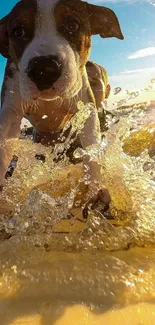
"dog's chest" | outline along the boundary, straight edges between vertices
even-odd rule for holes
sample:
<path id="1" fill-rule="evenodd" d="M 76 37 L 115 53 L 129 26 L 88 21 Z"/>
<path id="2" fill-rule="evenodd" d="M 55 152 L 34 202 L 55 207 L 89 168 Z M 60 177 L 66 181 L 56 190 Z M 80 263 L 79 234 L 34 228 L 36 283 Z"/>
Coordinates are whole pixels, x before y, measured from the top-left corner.
<path id="1" fill-rule="evenodd" d="M 34 104 L 24 105 L 24 109 L 25 115 L 31 123 L 38 131 L 43 132 L 55 132 L 61 129 L 65 126 L 66 122 L 71 119 L 75 112 L 73 107 L 69 106 L 68 103 L 64 104 L 60 104 L 60 102 L 58 101 L 53 101 L 47 102 L 39 100 L 39 101 L 32 103 Z"/>

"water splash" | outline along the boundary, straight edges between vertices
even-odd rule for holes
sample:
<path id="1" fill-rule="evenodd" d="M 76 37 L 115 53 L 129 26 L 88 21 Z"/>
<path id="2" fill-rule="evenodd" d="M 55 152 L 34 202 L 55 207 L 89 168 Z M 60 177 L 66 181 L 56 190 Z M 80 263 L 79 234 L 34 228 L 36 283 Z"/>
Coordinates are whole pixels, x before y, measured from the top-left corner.
<path id="1" fill-rule="evenodd" d="M 78 147 L 74 153 L 75 158 L 82 158 L 85 154 L 89 154 L 93 160 L 101 161 L 103 184 L 108 187 L 112 197 L 112 201 L 109 212 L 103 216 L 98 208 L 90 212 L 87 221 L 82 217 L 81 208 L 86 189 L 83 185 L 83 165 L 79 164 L 75 166 L 71 165 L 64 153 L 63 160 L 55 164 L 54 159 L 59 153 L 63 153 L 76 137 L 75 131 L 89 115 L 89 109 L 80 102 L 78 114 L 67 126 L 68 130 L 73 125 L 65 142 L 56 145 L 55 151 L 52 147 L 45 147 L 40 144 L 34 144 L 28 139 L 23 139 L 17 142 L 14 154 L 18 156 L 18 165 L 12 177 L 7 179 L 7 184 L 0 198 L 0 226 L 1 270 L 0 283 L 1 295 L 7 297 L 3 302 L 3 311 L 11 320 L 11 309 L 15 317 L 21 315 L 23 309 L 18 303 L 19 297 L 41 302 L 42 323 L 45 315 L 42 308 L 50 296 L 50 301 L 56 301 L 59 296 L 58 306 L 54 304 L 54 315 L 60 311 L 60 300 L 67 301 L 72 305 L 80 302 L 87 305 L 94 313 L 104 313 L 106 309 L 154 299 L 154 284 L 155 274 L 154 269 L 155 261 L 154 257 L 155 233 L 155 141 L 155 110 L 154 105 L 138 104 L 126 109 L 118 108 L 107 121 L 109 129 L 104 135 L 102 142 L 97 146 L 92 146 L 84 150 Z M 143 247 L 150 244 L 153 246 L 141 250 L 137 247 L 135 250 L 129 249 L 135 246 Z M 26 311 L 24 306 L 24 316 L 31 314 L 33 309 L 31 304 L 31 308 Z M 13 311 L 13 305 L 17 307 L 18 311 Z M 34 314 L 38 311 L 38 304 Z"/>
<path id="2" fill-rule="evenodd" d="M 141 95 L 142 93 L 147 91 L 148 92 L 154 92 L 155 90 L 155 78 L 152 78 L 149 85 L 145 88 L 137 89 L 136 91 L 132 91 L 126 90 L 126 95 L 125 93 L 124 98 L 122 94 L 122 98 L 118 100 L 114 101 L 113 106 L 113 108 L 114 110 L 120 107 L 125 104 L 129 101 L 134 99 Z M 115 96 L 116 95 L 122 90 L 120 87 L 116 87 L 113 92 Z"/>
<path id="3" fill-rule="evenodd" d="M 103 184 L 109 189 L 112 199 L 110 210 L 110 220 L 106 219 L 98 210 L 91 212 L 87 223 L 82 219 L 80 208 L 85 191 L 82 187 L 83 176 L 82 165 L 71 166 L 66 158 L 55 166 L 53 159 L 58 152 L 69 146 L 76 129 L 81 125 L 81 111 L 83 122 L 89 115 L 89 109 L 80 103 L 78 113 L 68 126 L 69 129 L 72 123 L 74 126 L 64 144 L 57 144 L 54 153 L 50 147 L 46 148 L 39 144 L 33 144 L 28 140 L 21 140 L 17 142 L 15 152 L 18 157 L 18 167 L 15 171 L 14 176 L 7 181 L 7 185 L 1 198 L 1 230 L 5 229 L 8 234 L 23 234 L 27 237 L 33 234 L 34 242 L 42 245 L 47 244 L 56 249 L 73 251 L 90 250 L 117 250 L 133 245 L 139 245 L 145 242 L 154 242 L 155 185 L 154 180 L 155 174 L 152 167 L 153 159 L 147 151 L 154 147 L 154 126 L 151 122 L 154 114 L 151 115 L 151 109 L 136 107 L 131 112 L 124 116 L 105 133 L 105 137 L 99 146 L 91 146 L 85 151 L 79 148 L 74 153 L 75 157 L 80 158 L 89 153 L 92 160 L 99 161 L 102 165 Z M 36 160 L 35 156 L 40 153 L 46 157 L 45 162 Z M 147 130 L 150 137 L 149 142 L 144 134 Z M 137 153 L 133 154 L 132 146 Z M 61 245 L 59 239 L 61 233 Z"/>

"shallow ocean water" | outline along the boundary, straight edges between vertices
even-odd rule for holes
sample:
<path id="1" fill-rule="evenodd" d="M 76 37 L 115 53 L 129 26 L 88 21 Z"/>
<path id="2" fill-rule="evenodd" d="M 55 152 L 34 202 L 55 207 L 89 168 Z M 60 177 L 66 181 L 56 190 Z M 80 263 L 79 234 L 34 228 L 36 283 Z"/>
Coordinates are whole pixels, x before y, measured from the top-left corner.
<path id="1" fill-rule="evenodd" d="M 82 185 L 83 174 L 82 164 L 74 166 L 69 164 L 67 160 L 54 165 L 50 148 L 46 148 L 39 144 L 33 144 L 30 139 L 17 141 L 15 153 L 18 157 L 18 165 L 12 177 L 8 180 L 0 200 L 1 228 L 0 236 L 1 272 L 0 277 L 1 325 L 20 324 L 48 325 L 53 324 L 104 324 L 147 324 L 155 324 L 155 308 L 154 303 L 155 293 L 155 262 L 154 258 L 155 246 L 155 121 L 155 107 L 153 103 L 148 106 L 139 104 L 126 111 L 118 111 L 119 121 L 111 126 L 99 148 L 89 148 L 92 159 L 97 159 L 103 164 L 103 182 L 109 190 L 112 198 L 110 209 L 110 215 L 103 216 L 98 209 L 90 213 L 87 222 L 83 219 L 80 207 L 86 190 Z M 43 154 L 47 157 L 45 164 L 35 159 L 35 154 Z M 79 119 L 75 119 L 73 124 L 76 128 Z M 80 149 L 75 156 L 82 155 Z M 146 317 L 146 309 L 150 316 Z M 70 210 L 73 214 L 68 216 Z"/>

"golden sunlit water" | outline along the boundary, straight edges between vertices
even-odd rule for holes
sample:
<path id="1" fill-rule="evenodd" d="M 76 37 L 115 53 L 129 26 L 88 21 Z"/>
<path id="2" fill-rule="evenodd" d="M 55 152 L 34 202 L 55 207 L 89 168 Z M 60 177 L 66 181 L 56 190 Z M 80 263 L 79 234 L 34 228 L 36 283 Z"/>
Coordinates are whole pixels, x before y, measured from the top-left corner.
<path id="1" fill-rule="evenodd" d="M 115 105 L 117 118 L 106 120 L 110 127 L 101 143 L 96 147 L 86 148 L 93 160 L 98 160 L 102 165 L 103 184 L 109 189 L 112 199 L 109 213 L 103 216 L 98 209 L 90 213 L 87 221 L 82 217 L 80 208 L 85 194 L 85 189 L 82 184 L 83 178 L 83 164 L 72 165 L 68 162 L 67 158 L 57 164 L 52 161 L 56 154 L 64 149 L 63 145 L 57 145 L 53 153 L 50 147 L 45 147 L 40 144 L 33 144 L 31 139 L 22 139 L 16 142 L 15 153 L 18 157 L 18 163 L 13 175 L 7 182 L 0 200 L 0 211 L 1 217 L 0 230 L 1 274 L 0 272 L 1 325 L 20 324 L 48 325 L 53 324 L 83 325 L 87 324 L 126 325 L 155 324 L 155 308 L 154 304 L 155 294 L 155 103 L 138 104 L 124 108 L 120 108 L 120 102 Z M 72 121 L 73 131 L 88 117 L 89 109 L 79 102 L 79 112 Z M 45 155 L 46 159 L 45 163 L 35 159 L 36 154 Z M 76 158 L 82 157 L 84 153 L 81 149 L 77 149 L 75 153 Z M 71 141 L 71 135 L 66 139 L 65 146 Z M 127 96 L 138 96 L 137 91 L 134 95 L 128 92 Z M 155 81 L 151 80 L 150 87 L 154 87 Z M 121 89 L 115 89 L 115 95 L 121 91 Z"/>

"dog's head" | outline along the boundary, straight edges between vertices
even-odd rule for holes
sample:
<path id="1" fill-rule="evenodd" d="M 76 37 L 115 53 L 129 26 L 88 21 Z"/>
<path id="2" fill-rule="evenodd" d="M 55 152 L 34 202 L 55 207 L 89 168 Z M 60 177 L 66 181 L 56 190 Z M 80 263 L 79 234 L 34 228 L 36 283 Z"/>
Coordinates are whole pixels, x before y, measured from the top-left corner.
<path id="1" fill-rule="evenodd" d="M 0 53 L 5 57 L 10 59 L 18 70 L 21 94 L 23 98 L 29 100 L 39 98 L 50 100 L 57 98 L 57 97 L 68 98 L 72 97 L 78 93 L 82 85 L 82 76 L 84 72 L 84 68 L 88 58 L 91 46 L 91 36 L 98 34 L 103 38 L 114 37 L 119 39 L 123 39 L 123 37 L 118 20 L 114 12 L 110 9 L 89 4 L 80 0 L 20 0 L 9 14 L 0 21 Z"/>

